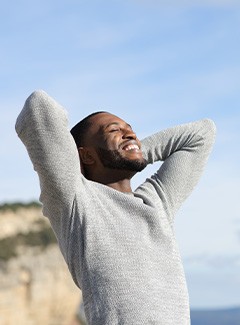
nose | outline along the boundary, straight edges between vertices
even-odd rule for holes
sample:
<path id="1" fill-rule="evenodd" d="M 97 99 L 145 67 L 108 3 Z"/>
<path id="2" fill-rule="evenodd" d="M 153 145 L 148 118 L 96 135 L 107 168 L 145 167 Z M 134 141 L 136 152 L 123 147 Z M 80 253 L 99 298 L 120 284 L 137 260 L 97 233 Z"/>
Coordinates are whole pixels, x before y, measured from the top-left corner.
<path id="1" fill-rule="evenodd" d="M 128 128 L 129 129 L 125 129 L 123 133 L 122 138 L 125 139 L 136 140 L 137 137 L 134 131 L 133 130 Z"/>

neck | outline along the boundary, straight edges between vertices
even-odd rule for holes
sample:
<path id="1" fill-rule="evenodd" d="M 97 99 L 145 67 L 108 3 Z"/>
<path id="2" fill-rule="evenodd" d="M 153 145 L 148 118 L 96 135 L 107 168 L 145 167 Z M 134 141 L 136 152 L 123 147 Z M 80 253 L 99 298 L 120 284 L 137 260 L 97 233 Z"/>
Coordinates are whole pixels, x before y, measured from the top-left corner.
<path id="1" fill-rule="evenodd" d="M 99 173 L 88 173 L 86 176 L 88 179 L 105 185 L 110 187 L 121 192 L 126 192 L 130 193 L 132 192 L 131 185 L 131 178 L 134 176 L 135 172 L 110 169 L 105 169 L 105 170 Z"/>
<path id="2" fill-rule="evenodd" d="M 123 180 L 115 182 L 110 182 L 106 184 L 105 185 L 110 187 L 121 192 L 127 193 L 131 193 L 132 192 L 130 180 L 126 179 Z"/>

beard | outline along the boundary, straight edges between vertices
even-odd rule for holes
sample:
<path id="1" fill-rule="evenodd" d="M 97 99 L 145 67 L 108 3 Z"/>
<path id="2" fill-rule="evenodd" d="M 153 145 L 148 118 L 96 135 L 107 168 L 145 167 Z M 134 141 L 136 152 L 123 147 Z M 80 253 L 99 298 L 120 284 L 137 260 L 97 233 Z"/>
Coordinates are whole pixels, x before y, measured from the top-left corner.
<path id="1" fill-rule="evenodd" d="M 98 149 L 98 156 L 104 167 L 113 169 L 131 171 L 135 172 L 139 172 L 143 170 L 147 165 L 147 163 L 146 159 L 142 158 L 143 159 L 129 159 L 121 156 L 121 155 L 118 150 L 110 150 L 99 148 Z"/>

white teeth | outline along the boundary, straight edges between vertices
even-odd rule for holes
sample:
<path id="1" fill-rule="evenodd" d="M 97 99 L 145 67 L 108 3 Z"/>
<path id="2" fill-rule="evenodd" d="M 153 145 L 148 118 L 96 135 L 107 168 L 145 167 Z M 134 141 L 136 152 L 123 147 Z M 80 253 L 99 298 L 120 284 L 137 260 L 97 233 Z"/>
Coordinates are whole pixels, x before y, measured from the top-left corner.
<path id="1" fill-rule="evenodd" d="M 139 149 L 138 145 L 135 145 L 131 144 L 129 145 L 123 149 L 127 151 L 132 150 L 139 150 Z"/>

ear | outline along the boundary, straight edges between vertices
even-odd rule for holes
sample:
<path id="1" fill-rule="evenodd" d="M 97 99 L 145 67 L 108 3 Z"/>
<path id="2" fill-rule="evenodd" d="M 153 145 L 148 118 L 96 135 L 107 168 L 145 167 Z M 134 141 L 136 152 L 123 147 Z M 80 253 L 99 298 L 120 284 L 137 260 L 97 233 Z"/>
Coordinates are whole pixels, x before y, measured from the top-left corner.
<path id="1" fill-rule="evenodd" d="M 91 165 L 95 163 L 94 155 L 92 153 L 90 148 L 86 147 L 79 147 L 78 150 L 81 164 L 86 165 Z"/>

